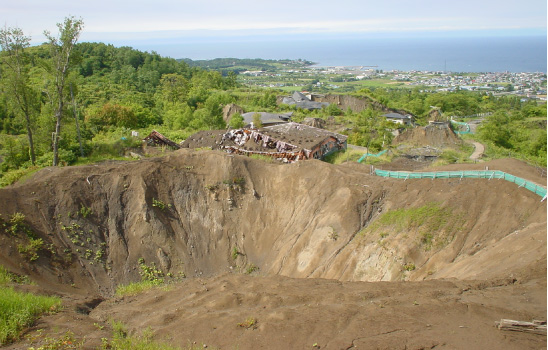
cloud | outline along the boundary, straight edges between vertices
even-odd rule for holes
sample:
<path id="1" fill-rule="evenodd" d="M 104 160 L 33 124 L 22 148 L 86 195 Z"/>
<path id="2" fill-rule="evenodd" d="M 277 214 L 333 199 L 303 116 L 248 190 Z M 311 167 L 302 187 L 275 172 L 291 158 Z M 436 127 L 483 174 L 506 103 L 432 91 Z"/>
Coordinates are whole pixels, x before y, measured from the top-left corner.
<path id="1" fill-rule="evenodd" d="M 229 33 L 239 35 L 262 32 L 307 33 L 375 33 L 446 32 L 460 30 L 484 30 L 546 28 L 546 0 L 523 0 L 518 7 L 514 0 L 463 0 L 459 1 L 427 0 L 404 1 L 398 0 L 386 0 L 373 3 L 361 0 L 339 0 L 335 2 L 323 0 L 312 2 L 297 2 L 290 0 L 278 0 L 274 2 L 250 2 L 246 0 L 203 0 L 199 1 L 147 0 L 134 0 L 130 2 L 115 0 L 75 1 L 71 0 L 18 0 L 0 3 L 0 24 L 20 27 L 37 41 L 43 40 L 41 34 L 45 29 L 55 32 L 55 24 L 68 15 L 73 15 L 83 18 L 85 25 L 83 37 L 110 38 L 164 37 L 183 32 L 196 34 L 225 36 Z"/>

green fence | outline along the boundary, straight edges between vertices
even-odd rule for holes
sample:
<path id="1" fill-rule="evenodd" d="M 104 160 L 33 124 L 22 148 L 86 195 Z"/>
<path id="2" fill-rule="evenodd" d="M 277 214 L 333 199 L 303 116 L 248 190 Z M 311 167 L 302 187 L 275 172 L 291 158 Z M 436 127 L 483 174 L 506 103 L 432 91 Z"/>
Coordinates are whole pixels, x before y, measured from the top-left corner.
<path id="1" fill-rule="evenodd" d="M 466 130 L 462 131 L 459 130 L 455 130 L 455 133 L 460 134 L 468 134 L 472 133 L 470 127 L 468 123 L 453 121 L 455 120 L 451 120 L 451 123 L 461 126 L 464 126 Z"/>
<path id="2" fill-rule="evenodd" d="M 507 181 L 512 182 L 533 192 L 545 199 L 547 195 L 547 189 L 544 187 L 527 180 L 515 176 L 501 171 L 491 171 L 487 170 L 483 171 L 454 171 L 432 172 L 415 172 L 393 171 L 388 171 L 375 169 L 375 175 L 385 177 L 404 179 L 422 179 L 426 178 L 433 179 L 464 178 L 503 179 Z"/>
<path id="3" fill-rule="evenodd" d="M 366 158 L 371 156 L 372 157 L 379 157 L 387 152 L 389 150 L 384 150 L 380 152 L 375 154 L 370 153 L 366 153 L 357 161 L 360 163 Z"/>

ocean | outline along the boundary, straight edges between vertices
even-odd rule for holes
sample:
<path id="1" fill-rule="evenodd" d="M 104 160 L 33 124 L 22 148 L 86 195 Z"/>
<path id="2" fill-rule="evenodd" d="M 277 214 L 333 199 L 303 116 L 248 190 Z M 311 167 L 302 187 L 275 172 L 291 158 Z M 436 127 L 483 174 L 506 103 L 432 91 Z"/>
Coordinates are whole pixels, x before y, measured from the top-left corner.
<path id="1" fill-rule="evenodd" d="M 355 37 L 343 38 L 329 37 L 323 38 L 315 36 L 308 38 L 301 36 L 293 38 L 251 37 L 243 37 L 186 39 L 159 42 L 132 46 L 145 51 L 153 50 L 162 55 L 177 58 L 189 58 L 194 60 L 233 57 L 238 58 L 289 59 L 304 59 L 315 62 L 319 66 L 368 66 L 383 70 L 401 70 L 405 71 L 416 70 L 466 72 L 547 72 L 547 36 L 483 37 L 458 37 L 396 38 L 392 37 L 378 38 L 369 37 L 365 38 Z"/>

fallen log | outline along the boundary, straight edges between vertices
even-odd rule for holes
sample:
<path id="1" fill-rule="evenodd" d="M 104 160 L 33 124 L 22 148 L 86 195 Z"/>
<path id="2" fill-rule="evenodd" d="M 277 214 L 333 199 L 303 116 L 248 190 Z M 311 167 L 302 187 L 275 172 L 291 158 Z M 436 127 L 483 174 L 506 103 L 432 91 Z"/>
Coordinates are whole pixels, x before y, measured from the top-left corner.
<path id="1" fill-rule="evenodd" d="M 532 322 L 519 321 L 515 320 L 505 319 L 500 320 L 495 322 L 496 327 L 500 330 L 517 331 L 537 334 L 542 335 L 547 335 L 547 328 L 546 321 L 533 320 Z"/>

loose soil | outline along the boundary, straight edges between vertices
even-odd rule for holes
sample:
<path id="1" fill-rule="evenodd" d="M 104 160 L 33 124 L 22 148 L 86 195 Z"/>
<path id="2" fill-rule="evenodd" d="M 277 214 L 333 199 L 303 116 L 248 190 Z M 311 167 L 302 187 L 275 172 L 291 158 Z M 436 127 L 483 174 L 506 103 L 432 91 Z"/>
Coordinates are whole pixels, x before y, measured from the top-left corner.
<path id="1" fill-rule="evenodd" d="M 126 162 L 107 162 L 87 166 L 43 169 L 26 181 L 0 190 L 0 213 L 5 223 L 16 212 L 24 213 L 26 226 L 46 243 L 37 261 L 30 262 L 18 252 L 17 245 L 26 242 L 23 234 L 0 233 L 0 264 L 13 272 L 29 276 L 37 285 L 17 287 L 62 296 L 65 308 L 57 314 L 42 317 L 20 342 L 6 346 L 8 350 L 43 345 L 45 335 L 58 336 L 70 329 L 87 349 L 95 349 L 112 334 L 109 321 L 113 319 L 123 322 L 132 334 L 141 334 L 148 328 L 156 339 L 184 347 L 203 344 L 212 349 L 465 349 L 537 349 L 546 347 L 546 336 L 497 330 L 493 323 L 503 318 L 530 321 L 534 319 L 546 320 L 546 202 L 537 195 L 506 181 L 481 179 L 409 180 L 386 179 L 370 175 L 370 166 L 355 163 L 335 165 L 313 160 L 283 165 L 219 152 L 183 149 L 162 157 Z M 425 207 L 433 203 L 452 212 L 452 225 L 431 233 L 434 244 L 426 245 L 423 227 L 404 229 L 376 224 L 383 214 L 405 209 Z M 169 288 L 151 290 L 135 296 L 114 297 L 116 286 L 140 280 L 139 259 L 171 275 Z M 508 159 L 479 164 L 451 165 L 438 170 L 466 170 L 483 169 L 500 170 L 546 185 L 546 178 L 535 168 L 519 161 Z"/>

